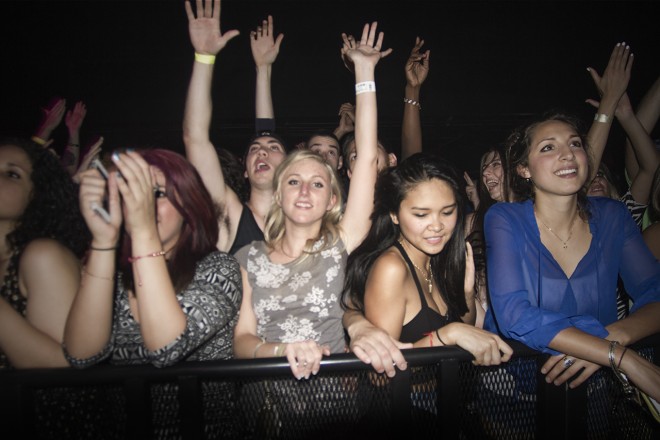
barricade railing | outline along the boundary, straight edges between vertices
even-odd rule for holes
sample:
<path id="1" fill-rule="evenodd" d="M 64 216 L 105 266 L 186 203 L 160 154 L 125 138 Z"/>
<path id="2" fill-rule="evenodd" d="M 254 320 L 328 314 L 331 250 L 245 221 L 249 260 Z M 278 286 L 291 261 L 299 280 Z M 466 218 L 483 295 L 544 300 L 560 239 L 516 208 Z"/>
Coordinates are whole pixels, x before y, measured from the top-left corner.
<path id="1" fill-rule="evenodd" d="M 302 439 L 399 438 L 402 431 L 412 438 L 474 439 L 542 439 L 659 438 L 659 425 L 624 396 L 620 384 L 608 368 L 601 368 L 583 385 L 575 389 L 546 383 L 539 369 L 548 357 L 513 341 L 508 341 L 516 351 L 513 359 L 504 365 L 488 367 L 473 366 L 471 355 L 457 347 L 440 347 L 404 351 L 409 368 L 392 378 L 376 373 L 352 354 L 338 354 L 323 359 L 319 374 L 307 380 L 296 380 L 282 358 L 181 363 L 171 367 L 99 365 L 85 370 L 61 369 L 6 370 L 0 372 L 0 411 L 4 438 L 42 439 L 122 439 L 177 438 Z M 659 365 L 660 337 L 658 333 L 633 346 L 643 355 Z"/>

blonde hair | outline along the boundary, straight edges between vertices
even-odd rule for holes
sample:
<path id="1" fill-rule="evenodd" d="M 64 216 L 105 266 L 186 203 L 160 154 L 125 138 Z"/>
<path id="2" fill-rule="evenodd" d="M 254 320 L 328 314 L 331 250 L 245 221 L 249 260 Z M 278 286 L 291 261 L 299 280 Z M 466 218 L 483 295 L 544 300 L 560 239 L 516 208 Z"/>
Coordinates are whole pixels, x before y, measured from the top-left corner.
<path id="1" fill-rule="evenodd" d="M 266 218 L 264 233 L 265 241 L 269 248 L 274 249 L 280 244 L 285 232 L 285 215 L 280 204 L 282 197 L 282 191 L 283 179 L 286 172 L 292 165 L 307 159 L 313 160 L 322 165 L 329 175 L 332 194 L 336 197 L 336 204 L 323 215 L 319 235 L 308 240 L 303 251 L 300 261 L 304 260 L 310 254 L 321 252 L 335 245 L 340 237 L 339 223 L 342 217 L 342 193 L 340 183 L 335 170 L 318 154 L 309 150 L 298 150 L 289 154 L 277 168 L 273 179 L 274 183 L 274 198 Z M 314 248 L 314 244 L 322 238 L 321 247 Z"/>

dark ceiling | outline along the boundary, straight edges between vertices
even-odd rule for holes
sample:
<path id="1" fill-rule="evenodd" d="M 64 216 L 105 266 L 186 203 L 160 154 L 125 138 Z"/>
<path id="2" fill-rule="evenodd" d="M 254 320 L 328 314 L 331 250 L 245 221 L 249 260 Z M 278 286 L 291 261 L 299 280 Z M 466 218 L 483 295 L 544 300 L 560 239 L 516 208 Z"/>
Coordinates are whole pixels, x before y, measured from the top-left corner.
<path id="1" fill-rule="evenodd" d="M 541 2 L 464 1 L 274 0 L 269 1 L 225 0 L 222 6 L 222 28 L 242 31 L 218 57 L 213 93 L 215 107 L 212 137 L 217 146 L 239 151 L 252 131 L 254 112 L 254 71 L 247 34 L 268 14 L 274 15 L 276 32 L 286 34 L 273 73 L 273 95 L 278 127 L 292 144 L 317 128 L 334 128 L 340 104 L 354 99 L 353 80 L 339 59 L 340 32 L 358 34 L 366 21 L 379 20 L 379 29 L 385 32 L 385 45 L 395 51 L 377 67 L 380 133 L 385 142 L 398 151 L 405 79 L 402 67 L 417 35 L 423 37 L 431 54 L 431 71 L 421 95 L 425 150 L 443 154 L 462 168 L 475 171 L 481 150 L 504 139 L 508 131 L 530 115 L 558 107 L 588 120 L 595 112 L 583 100 L 598 96 L 585 67 L 592 66 L 602 73 L 614 45 L 621 40 L 630 44 L 636 57 L 629 92 L 635 104 L 659 74 L 658 25 L 660 2 L 625 1 Z M 29 135 L 40 118 L 39 108 L 55 96 L 64 96 L 70 104 L 82 99 L 89 109 L 83 128 L 83 144 L 99 134 L 105 136 L 107 149 L 131 145 L 154 145 L 181 151 L 181 125 L 184 101 L 193 58 L 183 0 L 160 1 L 32 1 L 0 1 L 4 96 L 0 126 L 1 134 Z M 616 125 L 605 161 L 620 167 L 622 133 Z M 67 135 L 62 126 L 57 136 Z"/>

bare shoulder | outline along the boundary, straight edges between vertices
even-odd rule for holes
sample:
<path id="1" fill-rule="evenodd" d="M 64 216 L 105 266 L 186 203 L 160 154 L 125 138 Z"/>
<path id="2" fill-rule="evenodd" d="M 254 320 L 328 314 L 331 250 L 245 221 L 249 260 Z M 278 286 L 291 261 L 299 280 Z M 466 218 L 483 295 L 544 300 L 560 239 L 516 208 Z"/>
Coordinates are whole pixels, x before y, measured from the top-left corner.
<path id="1" fill-rule="evenodd" d="M 393 246 L 378 257 L 374 262 L 369 277 L 369 282 L 376 282 L 381 286 L 389 286 L 389 288 L 380 290 L 394 290 L 400 288 L 405 282 L 409 275 L 407 266 L 400 253 Z"/>
<path id="2" fill-rule="evenodd" d="M 49 238 L 42 238 L 31 241 L 25 248 L 21 256 L 20 263 L 20 267 L 24 267 L 28 266 L 32 267 L 45 268 L 50 267 L 54 264 L 58 265 L 63 264 L 69 264 L 73 263 L 78 264 L 78 260 L 71 250 L 57 241 Z"/>

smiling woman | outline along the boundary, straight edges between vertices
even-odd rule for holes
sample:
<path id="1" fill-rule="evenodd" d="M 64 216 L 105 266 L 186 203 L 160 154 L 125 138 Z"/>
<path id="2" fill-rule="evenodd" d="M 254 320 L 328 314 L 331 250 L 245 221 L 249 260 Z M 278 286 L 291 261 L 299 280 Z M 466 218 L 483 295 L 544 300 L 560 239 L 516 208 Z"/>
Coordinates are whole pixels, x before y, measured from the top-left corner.
<path id="1" fill-rule="evenodd" d="M 590 173 L 585 141 L 573 118 L 556 114 L 542 117 L 514 134 L 507 152 L 507 173 L 522 202 L 496 204 L 486 213 L 485 230 L 487 246 L 488 285 L 491 305 L 486 314 L 485 327 L 552 355 L 541 369 L 548 381 L 560 385 L 571 379 L 569 387 L 577 387 L 602 366 L 610 366 L 619 377 L 622 371 L 634 385 L 657 400 L 660 396 L 660 369 L 625 346 L 660 330 L 660 265 L 643 242 L 640 232 L 622 203 L 608 198 L 587 198 L 584 185 Z M 633 301 L 632 313 L 625 319 L 617 320 L 616 282 L 619 273 Z"/>

